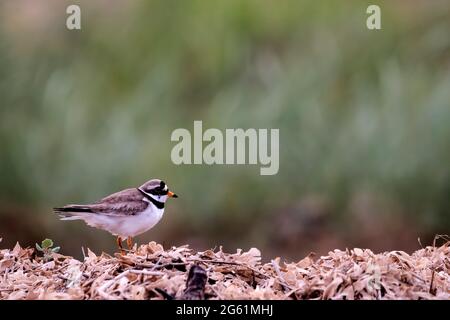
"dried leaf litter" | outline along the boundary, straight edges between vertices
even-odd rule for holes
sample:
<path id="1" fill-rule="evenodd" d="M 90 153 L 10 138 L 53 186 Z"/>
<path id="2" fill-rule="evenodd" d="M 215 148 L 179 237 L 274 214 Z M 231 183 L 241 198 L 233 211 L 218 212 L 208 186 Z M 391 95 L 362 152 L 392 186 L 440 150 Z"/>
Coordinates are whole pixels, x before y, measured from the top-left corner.
<path id="1" fill-rule="evenodd" d="M 267 263 L 261 263 L 261 252 L 255 248 L 245 251 L 238 249 L 236 253 L 226 253 L 221 249 L 196 252 L 187 246 L 175 247 L 166 250 L 159 244 L 151 242 L 123 255 L 119 254 L 112 256 L 105 253 L 98 255 L 88 250 L 83 262 L 54 252 L 52 261 L 46 261 L 32 248 L 23 248 L 18 244 L 12 249 L 0 249 L 0 299 L 183 299 L 190 268 L 195 265 L 204 269 L 207 274 L 206 286 L 199 296 L 209 299 L 450 299 L 450 241 L 439 247 L 429 246 L 410 254 L 402 251 L 395 251 L 376 254 L 369 249 L 335 250 L 316 258 L 312 254 L 297 262 L 284 262 L 279 257 Z"/>

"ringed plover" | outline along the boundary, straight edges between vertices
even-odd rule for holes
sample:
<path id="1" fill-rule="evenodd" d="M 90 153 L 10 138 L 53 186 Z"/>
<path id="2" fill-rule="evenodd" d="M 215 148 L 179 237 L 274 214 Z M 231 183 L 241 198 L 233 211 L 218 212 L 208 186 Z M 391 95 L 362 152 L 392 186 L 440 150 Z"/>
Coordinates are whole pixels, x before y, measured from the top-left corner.
<path id="1" fill-rule="evenodd" d="M 157 179 L 152 179 L 137 188 L 129 188 L 110 195 L 92 204 L 78 205 L 80 204 L 72 204 L 57 208 L 54 208 L 54 212 L 58 214 L 62 220 L 84 220 L 87 225 L 108 231 L 117 237 L 117 245 L 123 253 L 122 242 L 126 238 L 129 250 L 133 246 L 132 238 L 147 231 L 153 227 L 159 222 L 163 215 L 165 202 L 169 197 L 178 198 L 176 194 L 169 190 L 167 185 L 164 181 Z"/>

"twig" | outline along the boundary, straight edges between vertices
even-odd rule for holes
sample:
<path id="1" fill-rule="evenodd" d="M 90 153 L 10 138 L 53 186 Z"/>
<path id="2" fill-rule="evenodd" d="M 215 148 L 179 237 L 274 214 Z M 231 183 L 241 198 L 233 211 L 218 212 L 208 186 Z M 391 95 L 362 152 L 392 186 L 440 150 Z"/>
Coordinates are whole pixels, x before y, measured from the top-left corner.
<path id="1" fill-rule="evenodd" d="M 118 275 L 112 280 L 115 281 L 116 281 L 126 276 L 130 273 L 130 270 L 127 270 Z"/>
<path id="2" fill-rule="evenodd" d="M 58 272 L 59 272 L 63 269 L 68 267 L 70 265 L 64 265 L 54 271 L 55 273 Z"/>
<path id="3" fill-rule="evenodd" d="M 174 300 L 175 298 L 175 297 L 171 295 L 162 289 L 158 288 L 153 288 L 155 289 L 151 289 L 155 292 L 158 293 L 163 296 L 166 300 Z"/>
<path id="4" fill-rule="evenodd" d="M 412 274 L 412 276 L 421 281 L 424 283 L 426 283 L 426 281 L 420 277 L 415 274 Z"/>
<path id="5" fill-rule="evenodd" d="M 196 262 L 201 262 L 206 264 L 209 263 L 220 264 L 233 265 L 237 266 L 244 267 L 266 278 L 270 278 L 268 276 L 256 269 L 247 265 L 238 263 L 236 262 L 225 261 L 217 260 L 196 259 L 193 259 L 189 261 Z"/>
<path id="6" fill-rule="evenodd" d="M 163 257 L 159 257 L 158 262 L 157 260 L 156 264 L 154 264 L 153 268 L 151 270 L 153 271 L 158 267 L 160 262 L 161 262 L 162 258 Z M 147 260 L 147 257 L 146 258 Z"/>
<path id="7" fill-rule="evenodd" d="M 128 270 L 124 272 L 124 273 L 128 271 L 129 273 L 138 274 L 148 275 L 155 276 L 162 276 L 166 273 L 156 271 L 142 270 Z"/>
<path id="8" fill-rule="evenodd" d="M 297 293 L 297 291 L 299 291 L 303 288 L 296 288 L 291 290 L 286 294 L 285 295 L 285 299 L 289 298 L 291 295 Z M 298 298 L 295 295 L 297 301 Z"/>
<path id="9" fill-rule="evenodd" d="M 151 270 L 159 269 L 176 266 L 187 265 L 190 263 L 186 263 L 182 262 L 183 263 L 168 263 L 161 265 L 156 264 L 140 263 L 134 263 L 133 265 L 136 267 L 151 268 Z"/>
<path id="10" fill-rule="evenodd" d="M 112 300 L 117 300 L 117 298 L 113 296 L 106 293 L 105 290 L 111 286 L 114 282 L 114 280 L 107 280 L 109 281 L 105 281 L 105 283 L 101 286 L 97 288 L 97 292 L 103 299 Z"/>
<path id="11" fill-rule="evenodd" d="M 422 249 L 424 248 L 421 242 L 421 240 L 419 236 L 418 239 L 417 238 L 419 244 Z"/>
<path id="12" fill-rule="evenodd" d="M 431 281 L 429 291 L 430 294 L 435 295 L 436 295 L 437 288 L 433 288 L 434 279 L 435 275 L 435 271 L 433 266 Z"/>
<path id="13" fill-rule="evenodd" d="M 449 241 L 450 243 L 450 236 L 444 235 L 435 235 L 433 242 L 433 247 L 436 248 L 436 244 L 437 240 L 441 239 L 445 241 L 444 245 L 446 245 Z"/>
<path id="14" fill-rule="evenodd" d="M 274 260 L 271 260 L 271 263 L 278 277 L 277 279 L 280 285 L 282 286 L 284 290 L 288 289 L 292 291 L 294 289 L 287 284 L 285 279 L 284 278 L 281 273 L 281 271 L 278 264 L 276 264 Z"/>

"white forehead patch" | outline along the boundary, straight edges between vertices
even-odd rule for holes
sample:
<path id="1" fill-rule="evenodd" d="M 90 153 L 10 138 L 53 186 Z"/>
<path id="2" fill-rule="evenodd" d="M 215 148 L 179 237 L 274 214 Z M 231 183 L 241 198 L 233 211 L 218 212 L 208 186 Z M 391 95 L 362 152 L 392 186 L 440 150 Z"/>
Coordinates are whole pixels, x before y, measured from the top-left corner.
<path id="1" fill-rule="evenodd" d="M 166 185 L 165 184 L 164 191 L 167 191 L 168 190 L 168 186 Z"/>

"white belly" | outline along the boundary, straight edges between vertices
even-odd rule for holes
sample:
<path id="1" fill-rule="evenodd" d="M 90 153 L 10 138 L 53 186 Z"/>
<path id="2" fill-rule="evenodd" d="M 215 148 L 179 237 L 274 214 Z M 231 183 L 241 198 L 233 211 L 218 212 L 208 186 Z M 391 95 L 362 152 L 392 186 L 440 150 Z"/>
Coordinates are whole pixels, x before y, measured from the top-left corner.
<path id="1" fill-rule="evenodd" d="M 159 209 L 151 205 L 149 205 L 145 211 L 137 215 L 120 217 L 100 215 L 90 215 L 89 217 L 85 217 L 84 219 L 88 225 L 108 231 L 114 235 L 119 236 L 123 238 L 136 236 L 147 231 L 156 225 L 161 219 L 165 209 Z"/>

